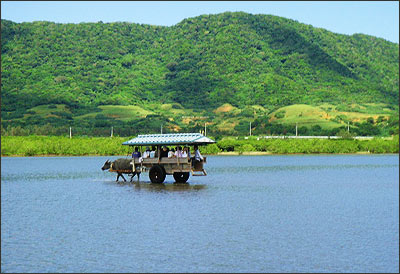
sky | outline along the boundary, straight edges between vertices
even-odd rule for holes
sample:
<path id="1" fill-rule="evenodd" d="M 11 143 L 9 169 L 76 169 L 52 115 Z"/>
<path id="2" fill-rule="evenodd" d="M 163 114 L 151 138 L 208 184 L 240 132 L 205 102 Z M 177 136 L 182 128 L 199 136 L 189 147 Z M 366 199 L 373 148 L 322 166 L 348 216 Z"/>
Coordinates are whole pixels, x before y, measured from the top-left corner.
<path id="1" fill-rule="evenodd" d="M 253 14 L 267 14 L 279 16 L 295 20 L 299 22 L 338 33 L 351 35 L 355 33 L 361 33 L 375 36 L 392 42 L 399 43 L 399 1 L 394 1 L 1 1 L 1 18 L 9 20 L 17 23 L 39 21 L 49 21 L 59 23 L 104 22 L 124 22 L 168 26 L 174 25 L 186 18 L 194 17 L 205 14 L 216 14 L 228 11 L 241 11 Z"/>

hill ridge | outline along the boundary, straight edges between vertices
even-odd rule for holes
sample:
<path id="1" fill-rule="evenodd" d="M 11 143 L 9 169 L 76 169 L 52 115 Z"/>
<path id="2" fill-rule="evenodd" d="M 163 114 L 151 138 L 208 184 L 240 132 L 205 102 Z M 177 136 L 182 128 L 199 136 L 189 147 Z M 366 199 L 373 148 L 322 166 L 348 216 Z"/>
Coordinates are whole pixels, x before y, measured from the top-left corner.
<path id="1" fill-rule="evenodd" d="M 399 44 L 365 34 L 343 35 L 278 16 L 240 12 L 226 12 L 220 14 L 202 15 L 185 19 L 170 27 L 125 22 L 65 24 L 42 21 L 27 23 L 17 23 L 7 20 L 1 20 L 2 46 L 2 125 L 6 126 L 13 122 L 22 126 L 31 125 L 38 122 L 24 118 L 31 109 L 41 105 L 64 104 L 71 113 L 72 118 L 60 121 L 56 119 L 47 121 L 52 124 L 71 122 L 76 117 L 91 113 L 102 105 L 128 105 L 145 106 L 151 104 L 170 104 L 179 103 L 184 109 L 209 112 L 227 103 L 242 110 L 254 105 L 261 105 L 267 114 L 282 107 L 297 104 L 317 105 L 325 103 L 337 105 L 365 104 L 369 103 L 383 104 L 396 112 L 398 108 Z"/>

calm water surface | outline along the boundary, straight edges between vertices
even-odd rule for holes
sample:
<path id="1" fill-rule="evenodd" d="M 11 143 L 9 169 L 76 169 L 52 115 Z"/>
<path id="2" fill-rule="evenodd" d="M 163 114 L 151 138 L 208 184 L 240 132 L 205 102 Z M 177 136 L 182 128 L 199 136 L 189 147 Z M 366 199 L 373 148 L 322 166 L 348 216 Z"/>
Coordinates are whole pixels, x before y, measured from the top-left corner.
<path id="1" fill-rule="evenodd" d="M 165 184 L 158 186 L 151 185 L 147 173 L 142 174 L 141 183 L 115 183 L 116 174 L 99 170 L 107 158 L 114 159 L 119 157 L 51 157 L 1 158 L 1 272 L 399 272 L 399 155 L 334 155 L 300 156 L 209 156 L 207 166 L 208 177 L 190 177 L 188 186 L 175 185 L 172 176 L 167 176 Z"/>

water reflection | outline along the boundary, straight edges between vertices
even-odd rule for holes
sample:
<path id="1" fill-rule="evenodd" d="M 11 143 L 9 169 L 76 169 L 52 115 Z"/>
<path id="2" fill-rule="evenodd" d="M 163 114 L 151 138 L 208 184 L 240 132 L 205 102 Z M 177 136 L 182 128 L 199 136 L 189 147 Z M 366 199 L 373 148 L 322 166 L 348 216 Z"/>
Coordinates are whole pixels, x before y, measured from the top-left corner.
<path id="1" fill-rule="evenodd" d="M 118 182 L 113 182 L 119 186 L 132 186 L 136 191 L 140 191 L 144 190 L 145 191 L 160 192 L 164 192 L 187 191 L 198 191 L 206 188 L 206 184 L 198 184 L 192 185 L 188 183 L 167 183 L 155 184 L 157 183 L 135 181 L 131 182 L 127 181 L 127 182 L 120 181 Z"/>
<path id="2" fill-rule="evenodd" d="M 133 184 L 136 191 L 145 190 L 158 192 L 162 192 L 167 191 L 167 192 L 182 191 L 198 191 L 206 188 L 206 185 L 191 185 L 188 183 L 175 183 L 169 184 L 161 183 L 163 184 L 145 183 L 137 183 L 137 182 Z"/>

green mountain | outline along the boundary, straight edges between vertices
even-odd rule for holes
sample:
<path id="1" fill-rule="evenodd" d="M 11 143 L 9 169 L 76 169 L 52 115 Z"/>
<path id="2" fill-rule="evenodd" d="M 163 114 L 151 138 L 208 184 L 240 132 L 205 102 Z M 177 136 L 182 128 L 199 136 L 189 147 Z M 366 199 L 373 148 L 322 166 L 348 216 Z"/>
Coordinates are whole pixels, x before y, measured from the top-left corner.
<path id="1" fill-rule="evenodd" d="M 280 109 L 293 105 L 311 106 L 324 111 L 323 105 L 336 113 L 326 112 L 327 129 L 337 128 L 350 121 L 356 129 L 356 124 L 372 117 L 374 125 L 380 116 L 380 122 L 398 114 L 399 90 L 399 45 L 382 39 L 362 34 L 348 35 L 337 34 L 292 20 L 269 15 L 254 15 L 241 12 L 217 14 L 186 19 L 171 27 L 165 27 L 128 23 L 104 23 L 58 24 L 50 22 L 16 23 L 1 19 L 1 101 L 2 127 L 18 126 L 25 128 L 49 124 L 54 127 L 67 125 L 94 130 L 108 127 L 112 125 L 123 128 L 133 127 L 153 131 L 164 123 L 169 130 L 198 130 L 204 119 L 196 120 L 189 117 L 206 117 L 212 131 L 232 134 L 248 130 L 248 122 L 252 120 L 261 132 L 273 124 L 285 124 L 286 117 Z M 312 120 L 305 126 L 324 125 L 322 121 Z M 313 117 L 300 111 L 297 115 Z"/>

